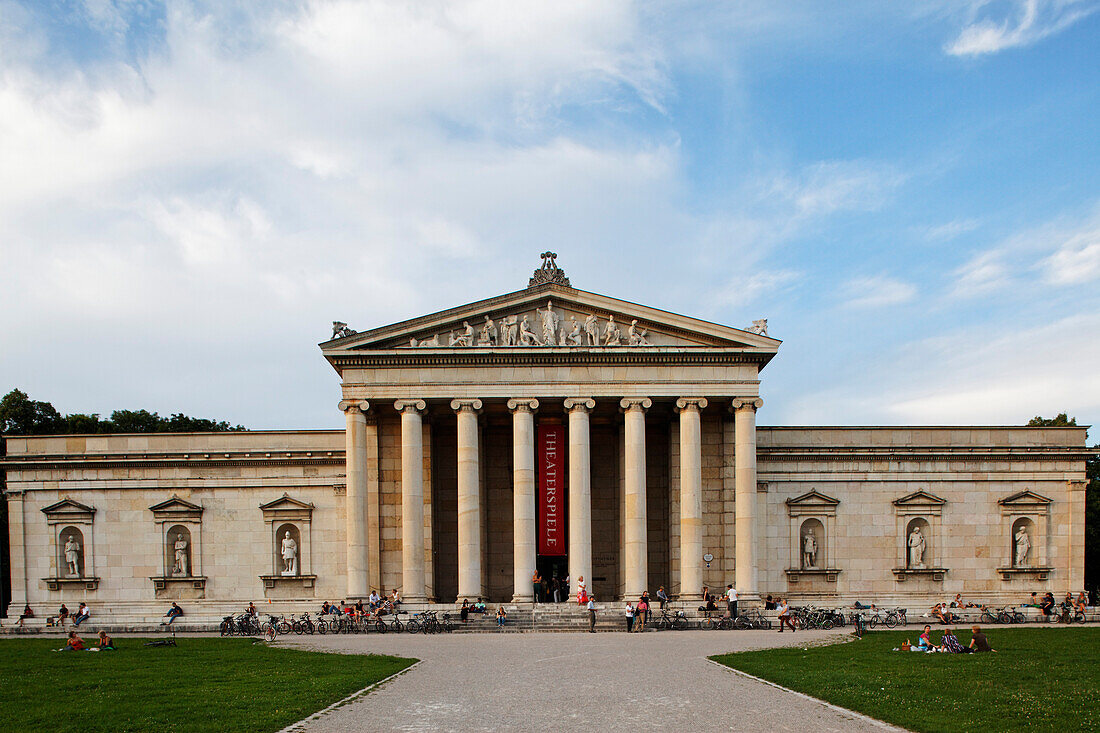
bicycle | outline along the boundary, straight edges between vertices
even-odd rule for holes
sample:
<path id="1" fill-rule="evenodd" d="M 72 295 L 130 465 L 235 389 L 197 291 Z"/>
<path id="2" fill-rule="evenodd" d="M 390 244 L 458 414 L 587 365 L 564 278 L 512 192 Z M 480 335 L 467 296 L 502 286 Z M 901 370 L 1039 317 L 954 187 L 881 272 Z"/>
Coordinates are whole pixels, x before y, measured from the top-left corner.
<path id="1" fill-rule="evenodd" d="M 742 629 L 757 629 L 770 630 L 772 626 L 771 621 L 758 609 L 753 611 L 744 613 L 739 615 L 735 622 L 737 628 Z"/>
<path id="2" fill-rule="evenodd" d="M 682 610 L 676 611 L 675 614 L 670 614 L 667 609 L 662 609 L 660 618 L 657 619 L 655 626 L 660 630 L 681 630 L 687 626 L 686 614 Z"/>
<path id="3" fill-rule="evenodd" d="M 857 639 L 862 639 L 865 629 L 865 624 L 863 615 L 859 613 L 852 614 L 852 621 Z"/>

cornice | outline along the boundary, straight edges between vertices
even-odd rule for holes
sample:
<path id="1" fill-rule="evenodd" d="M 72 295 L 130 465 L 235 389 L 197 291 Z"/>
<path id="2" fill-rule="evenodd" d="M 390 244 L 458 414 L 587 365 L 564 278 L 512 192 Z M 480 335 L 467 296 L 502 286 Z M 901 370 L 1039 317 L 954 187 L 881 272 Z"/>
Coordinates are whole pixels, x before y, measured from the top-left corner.
<path id="1" fill-rule="evenodd" d="M 701 366 L 748 364 L 766 365 L 775 354 L 770 352 L 746 350 L 680 351 L 681 347 L 669 347 L 675 350 L 664 350 L 660 347 L 576 347 L 528 348 L 512 347 L 481 348 L 459 348 L 346 352 L 326 355 L 333 366 L 339 368 L 386 368 L 517 366 L 657 365 Z"/>
<path id="2" fill-rule="evenodd" d="M 345 465 L 345 450 L 334 451 L 315 452 L 293 451 L 289 452 L 171 453 L 141 454 L 57 454 L 11 455 L 0 457 L 0 470 L 11 471 L 74 469 L 201 467 Z"/>
<path id="3" fill-rule="evenodd" d="M 943 459 L 956 461 L 965 460 L 1034 460 L 1038 459 L 1071 460 L 1085 460 L 1096 453 L 1083 448 L 1050 446 L 1032 447 L 999 446 L 978 448 L 968 447 L 920 446 L 869 448 L 834 447 L 825 445 L 818 447 L 766 447 L 757 445 L 757 461 L 765 460 L 774 462 L 803 460 L 824 461 L 881 460 L 914 461 L 918 460 Z"/>

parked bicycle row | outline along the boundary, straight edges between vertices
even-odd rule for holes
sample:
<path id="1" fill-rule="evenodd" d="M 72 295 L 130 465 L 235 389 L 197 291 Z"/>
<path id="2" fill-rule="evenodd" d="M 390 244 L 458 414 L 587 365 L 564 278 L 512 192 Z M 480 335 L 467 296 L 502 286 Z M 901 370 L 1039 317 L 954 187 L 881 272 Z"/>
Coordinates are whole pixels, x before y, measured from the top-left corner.
<path id="1" fill-rule="evenodd" d="M 261 620 L 259 616 L 248 612 L 224 617 L 220 627 L 221 636 L 257 636 L 274 637 L 280 634 L 346 634 L 369 633 L 442 633 L 454 631 L 454 624 L 449 614 L 426 611 L 411 614 L 401 611 L 384 616 L 347 614 L 312 617 L 307 613 L 289 617 L 266 614 L 266 620 Z"/>

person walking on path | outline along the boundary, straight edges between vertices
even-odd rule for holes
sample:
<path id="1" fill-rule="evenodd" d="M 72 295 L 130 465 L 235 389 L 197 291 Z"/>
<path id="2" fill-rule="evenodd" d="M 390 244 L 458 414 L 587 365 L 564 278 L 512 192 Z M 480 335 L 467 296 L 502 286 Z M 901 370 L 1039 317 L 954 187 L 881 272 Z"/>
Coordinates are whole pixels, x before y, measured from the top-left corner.
<path id="1" fill-rule="evenodd" d="M 631 603 L 628 601 L 626 605 L 625 614 L 627 632 L 631 633 L 633 629 L 635 614 L 635 610 Z"/>
<path id="2" fill-rule="evenodd" d="M 596 617 L 595 596 L 588 596 L 587 607 L 589 618 L 589 633 L 595 633 Z"/>
<path id="3" fill-rule="evenodd" d="M 778 633 L 783 633 L 784 628 L 784 624 L 790 627 L 791 631 L 795 633 L 796 629 L 793 623 L 788 603 L 784 599 L 780 598 L 777 602 L 779 613 L 780 628 Z"/>
<path id="4" fill-rule="evenodd" d="M 731 619 L 737 619 L 737 609 L 738 595 L 732 584 L 726 586 L 727 588 L 726 595 L 729 614 Z"/>

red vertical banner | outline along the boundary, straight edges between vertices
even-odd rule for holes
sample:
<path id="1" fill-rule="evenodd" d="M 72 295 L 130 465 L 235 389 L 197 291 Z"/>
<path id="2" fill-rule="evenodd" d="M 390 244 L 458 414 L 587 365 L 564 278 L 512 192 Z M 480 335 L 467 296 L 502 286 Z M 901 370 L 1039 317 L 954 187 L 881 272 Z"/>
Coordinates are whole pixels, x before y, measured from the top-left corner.
<path id="1" fill-rule="evenodd" d="M 563 426 L 554 424 L 540 424 L 537 429 L 537 458 L 539 469 L 539 509 L 538 554 L 544 556 L 566 556 L 565 516 L 564 511 L 564 476 L 563 465 L 565 453 Z"/>

